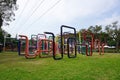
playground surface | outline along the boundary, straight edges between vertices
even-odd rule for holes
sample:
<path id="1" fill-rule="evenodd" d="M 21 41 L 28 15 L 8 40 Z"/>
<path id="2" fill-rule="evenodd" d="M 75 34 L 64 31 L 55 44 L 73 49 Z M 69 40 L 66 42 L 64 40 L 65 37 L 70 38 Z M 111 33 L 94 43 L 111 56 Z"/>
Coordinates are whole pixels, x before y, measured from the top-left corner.
<path id="1" fill-rule="evenodd" d="M 78 54 L 76 58 L 72 59 L 69 59 L 66 54 L 65 57 L 61 60 L 55 60 L 51 57 L 52 58 L 43 58 L 29 59 L 25 59 L 24 56 L 18 56 L 17 52 L 4 52 L 0 53 L 0 80 L 120 80 L 120 54 L 114 53 L 105 53 L 105 55 L 99 55 L 98 53 L 94 53 L 93 56 L 87 56 L 79 54 Z"/>

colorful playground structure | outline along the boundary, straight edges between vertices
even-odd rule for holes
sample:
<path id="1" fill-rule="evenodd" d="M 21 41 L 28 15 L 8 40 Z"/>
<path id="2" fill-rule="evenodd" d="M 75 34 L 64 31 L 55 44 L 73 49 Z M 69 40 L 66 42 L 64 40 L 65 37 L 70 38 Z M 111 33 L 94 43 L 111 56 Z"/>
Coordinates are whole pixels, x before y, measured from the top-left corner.
<path id="1" fill-rule="evenodd" d="M 31 39 L 28 39 L 28 37 L 24 35 L 19 35 L 18 48 L 18 54 L 20 55 L 24 55 L 27 59 L 30 58 L 36 58 L 37 56 L 42 57 L 53 57 L 53 59 L 58 60 L 63 59 L 63 56 L 66 55 L 69 57 L 67 58 L 76 58 L 78 52 L 79 53 L 80 53 L 87 56 L 92 56 L 93 52 L 93 50 L 94 50 L 98 51 L 100 55 L 103 54 L 104 54 L 104 47 L 105 43 L 100 42 L 100 40 L 98 39 L 94 39 L 94 34 L 90 32 L 86 31 L 85 31 L 81 33 L 80 30 L 78 33 L 74 27 L 73 27 L 62 25 L 60 28 L 60 35 L 55 36 L 52 32 L 44 32 L 44 34 L 31 35 Z"/>

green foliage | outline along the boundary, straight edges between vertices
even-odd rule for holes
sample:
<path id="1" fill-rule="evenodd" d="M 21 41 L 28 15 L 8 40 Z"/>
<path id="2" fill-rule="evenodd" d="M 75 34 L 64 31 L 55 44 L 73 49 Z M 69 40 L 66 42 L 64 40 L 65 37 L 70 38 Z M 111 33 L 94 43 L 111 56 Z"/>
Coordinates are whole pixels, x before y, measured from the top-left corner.
<path id="1" fill-rule="evenodd" d="M 0 56 L 0 80 L 120 80 L 120 58 L 120 54 L 118 54 L 106 53 L 106 54 L 101 56 L 96 53 L 94 53 L 94 55 L 90 57 L 81 55 L 82 54 L 78 54 L 78 57 L 74 59 L 69 59 L 65 56 L 63 60 L 56 61 L 51 58 L 42 58 L 30 59 L 26 59 L 22 56 L 18 56 L 17 53 L 7 52 L 5 53 L 1 53 Z"/>
<path id="2" fill-rule="evenodd" d="M 3 45 L 4 41 L 4 35 L 6 35 L 6 37 L 11 37 L 11 35 L 0 27 L 0 43 L 2 43 Z"/>
<path id="3" fill-rule="evenodd" d="M 96 33 L 100 33 L 102 30 L 102 26 L 101 25 L 97 25 L 95 26 L 91 26 L 88 28 L 88 32 L 89 31 L 96 34 Z"/>
<path id="4" fill-rule="evenodd" d="M 106 31 L 112 39 L 113 40 L 115 41 L 116 45 L 116 50 L 119 51 L 119 48 L 120 44 L 119 46 L 120 40 L 120 25 L 118 25 L 118 21 L 116 21 L 111 24 L 106 26 Z M 112 40 L 111 42 L 113 42 Z"/>
<path id="5" fill-rule="evenodd" d="M 18 0 L 1 0 L 0 3 L 0 26 L 1 28 L 3 21 L 5 25 L 9 25 L 8 21 L 9 22 L 10 22 L 16 19 L 14 19 L 15 13 L 12 11 L 17 10 L 17 8 L 16 1 Z"/>
<path id="6" fill-rule="evenodd" d="M 94 39 L 98 39 L 102 42 L 106 43 L 107 39 L 109 38 L 107 33 L 106 33 L 102 31 L 102 26 L 101 25 L 97 25 L 95 26 L 91 26 L 87 29 L 88 31 L 93 33 L 94 35 Z"/>
<path id="7" fill-rule="evenodd" d="M 99 39 L 100 38 L 101 40 L 100 35 L 101 37 L 100 33 L 102 30 L 102 26 L 101 25 L 97 25 L 95 26 L 91 26 L 87 29 L 88 31 L 93 33 L 94 34 L 94 38 L 97 39 Z"/>
<path id="8" fill-rule="evenodd" d="M 98 37 L 99 35 L 98 40 L 99 38 L 101 42 L 105 43 L 110 39 L 109 35 L 105 32 L 100 31 L 102 32 L 100 33 L 98 33 Z"/>
<path id="9" fill-rule="evenodd" d="M 114 40 L 110 40 L 107 42 L 109 46 L 116 46 L 116 42 Z"/>
<path id="10" fill-rule="evenodd" d="M 91 26 L 87 29 L 88 31 L 93 33 L 94 34 L 94 38 L 97 39 L 98 39 L 102 42 L 106 43 L 110 46 L 116 46 L 117 50 L 118 51 L 119 51 L 120 41 L 120 25 L 118 25 L 118 21 L 116 21 L 111 24 L 106 26 L 105 28 L 106 32 L 103 32 L 102 30 L 102 26 L 101 25 Z"/>

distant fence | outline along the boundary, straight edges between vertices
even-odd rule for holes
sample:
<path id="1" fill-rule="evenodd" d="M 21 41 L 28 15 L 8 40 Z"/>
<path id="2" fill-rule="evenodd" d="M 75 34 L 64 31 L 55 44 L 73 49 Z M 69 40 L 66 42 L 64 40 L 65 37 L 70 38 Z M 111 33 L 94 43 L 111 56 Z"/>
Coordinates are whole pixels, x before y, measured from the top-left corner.
<path id="1" fill-rule="evenodd" d="M 116 48 L 104 48 L 104 52 L 107 53 L 116 53 L 116 51 L 117 53 Z"/>
<path id="2" fill-rule="evenodd" d="M 116 48 L 104 48 L 104 52 L 107 53 L 117 53 Z M 98 50 L 93 50 L 93 52 L 98 52 Z M 120 48 L 119 51 L 118 53 L 120 53 Z"/>

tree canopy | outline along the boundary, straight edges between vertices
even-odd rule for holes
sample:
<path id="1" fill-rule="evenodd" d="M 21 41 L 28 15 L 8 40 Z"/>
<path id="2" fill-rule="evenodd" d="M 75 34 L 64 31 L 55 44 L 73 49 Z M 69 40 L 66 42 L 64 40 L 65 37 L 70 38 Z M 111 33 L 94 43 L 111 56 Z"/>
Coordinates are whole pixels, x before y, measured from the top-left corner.
<path id="1" fill-rule="evenodd" d="M 16 19 L 14 18 L 15 14 L 14 11 L 17 10 L 17 3 L 16 5 L 17 0 L 0 0 L 0 28 L 3 24 L 4 22 L 4 25 L 8 25 L 10 24 L 8 23 L 12 21 Z"/>
<path id="2" fill-rule="evenodd" d="M 118 21 L 116 21 L 110 24 L 105 26 L 105 30 L 103 32 L 102 27 L 101 25 L 97 25 L 88 27 L 89 28 L 85 30 L 89 30 L 87 31 L 92 32 L 94 34 L 94 38 L 97 39 L 98 39 L 102 42 L 107 44 L 109 46 L 116 46 L 116 51 L 119 52 L 120 40 L 120 25 L 118 25 Z M 82 30 L 84 30 L 83 28 Z"/>
<path id="3" fill-rule="evenodd" d="M 102 26 L 101 25 L 98 25 L 94 26 L 90 26 L 88 29 L 88 31 L 91 31 L 93 33 L 100 33 L 102 30 Z"/>
<path id="4" fill-rule="evenodd" d="M 117 51 L 119 50 L 120 38 L 120 25 L 118 25 L 118 21 L 117 21 L 113 22 L 113 23 L 106 26 L 106 30 L 109 35 L 114 41 L 116 43 L 116 47 Z"/>

